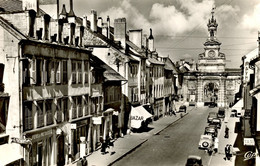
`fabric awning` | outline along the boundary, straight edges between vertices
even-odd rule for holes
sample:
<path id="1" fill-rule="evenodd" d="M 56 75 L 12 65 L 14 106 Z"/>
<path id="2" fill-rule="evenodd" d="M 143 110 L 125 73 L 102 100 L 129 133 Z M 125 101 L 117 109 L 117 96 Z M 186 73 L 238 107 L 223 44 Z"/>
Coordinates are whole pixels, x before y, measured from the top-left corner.
<path id="1" fill-rule="evenodd" d="M 152 117 L 152 113 L 151 115 L 143 106 L 139 106 L 137 107 L 132 107 L 131 110 L 131 117 L 130 115 L 131 121 L 131 127 L 134 128 L 140 128 L 141 126 L 142 121 L 144 121 L 148 118 Z"/>
<path id="2" fill-rule="evenodd" d="M 19 153 L 20 151 L 20 147 L 21 145 L 14 143 L 10 144 L 8 144 L 0 145 L 0 165 L 6 165 L 22 158 L 23 158 L 21 154 Z"/>

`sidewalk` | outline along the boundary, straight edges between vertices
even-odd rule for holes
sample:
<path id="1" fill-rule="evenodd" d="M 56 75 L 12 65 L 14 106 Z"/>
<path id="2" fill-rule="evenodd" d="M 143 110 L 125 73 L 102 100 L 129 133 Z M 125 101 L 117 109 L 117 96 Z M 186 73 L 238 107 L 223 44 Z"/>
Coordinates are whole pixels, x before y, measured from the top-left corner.
<path id="1" fill-rule="evenodd" d="M 226 144 L 230 144 L 233 146 L 237 137 L 237 133 L 235 133 L 235 126 L 237 121 L 238 123 L 239 119 L 239 118 L 234 117 L 230 117 L 229 111 L 228 113 L 226 116 L 227 116 L 222 124 L 221 130 L 218 137 L 219 137 L 219 144 L 218 153 L 212 155 L 212 157 L 209 162 L 208 165 L 210 164 L 210 166 L 234 166 L 235 164 L 236 157 L 234 154 L 231 159 L 232 160 L 224 160 L 225 154 L 225 148 Z M 226 125 L 229 129 L 229 138 L 224 138 L 225 132 L 225 127 Z"/>
<path id="2" fill-rule="evenodd" d="M 114 163 L 133 151 L 144 143 L 151 137 L 159 133 L 172 124 L 180 119 L 180 115 L 178 112 L 176 118 L 174 115 L 161 118 L 157 121 L 153 121 L 149 126 L 151 129 L 150 131 L 141 133 L 131 133 L 128 135 L 124 135 L 126 136 L 117 139 L 114 143 L 114 147 L 113 151 L 115 151 L 114 155 L 110 155 L 110 153 L 108 153 L 104 155 L 101 154 L 100 150 L 98 150 L 87 156 L 88 164 L 90 166 L 105 166 L 110 165 Z M 194 107 L 187 107 L 188 109 L 186 114 L 183 114 L 184 116 L 188 114 Z M 111 149 L 107 149 L 107 150 L 111 152 Z M 76 164 L 72 164 L 74 165 L 76 166 Z"/>

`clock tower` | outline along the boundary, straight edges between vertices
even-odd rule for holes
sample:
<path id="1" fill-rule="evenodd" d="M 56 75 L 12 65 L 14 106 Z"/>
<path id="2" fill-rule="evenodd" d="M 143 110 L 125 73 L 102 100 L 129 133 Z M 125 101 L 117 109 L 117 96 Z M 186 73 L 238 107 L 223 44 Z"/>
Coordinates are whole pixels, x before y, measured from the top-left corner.
<path id="1" fill-rule="evenodd" d="M 205 43 L 204 44 L 204 53 L 199 54 L 198 61 L 198 71 L 203 72 L 210 72 L 208 73 L 217 72 L 224 72 L 225 70 L 225 54 L 221 53 L 220 51 L 220 47 L 221 43 L 218 40 L 216 36 L 217 32 L 217 29 L 218 25 L 215 18 L 214 17 L 214 10 L 212 10 L 212 16 L 209 20 L 208 25 L 207 23 L 208 29 L 208 37 Z"/>

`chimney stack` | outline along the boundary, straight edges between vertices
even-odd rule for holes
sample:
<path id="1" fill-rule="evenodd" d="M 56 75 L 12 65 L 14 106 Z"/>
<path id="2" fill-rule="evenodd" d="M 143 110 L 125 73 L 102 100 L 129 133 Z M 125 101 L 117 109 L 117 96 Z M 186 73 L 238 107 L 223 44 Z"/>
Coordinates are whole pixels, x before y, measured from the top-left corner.
<path id="1" fill-rule="evenodd" d="M 93 32 L 97 32 L 97 12 L 95 10 L 91 10 L 90 20 L 91 22 L 91 29 Z"/>
<path id="2" fill-rule="evenodd" d="M 134 43 L 134 44 L 140 48 L 142 48 L 142 29 L 139 29 L 135 30 L 129 30 L 129 40 Z"/>
<path id="3" fill-rule="evenodd" d="M 83 25 L 86 29 L 87 27 L 87 16 L 85 14 L 83 17 Z"/>
<path id="4" fill-rule="evenodd" d="M 119 19 L 115 19 L 114 24 L 114 40 L 116 41 L 120 41 L 122 46 L 124 47 L 122 48 L 126 48 L 126 18 L 117 18 Z"/>
<path id="5" fill-rule="evenodd" d="M 108 15 L 107 17 L 107 28 L 108 26 L 107 32 L 108 30 L 107 34 L 107 38 L 110 39 L 110 19 Z"/>
<path id="6" fill-rule="evenodd" d="M 102 17 L 98 17 L 97 27 L 98 25 L 98 27 L 102 27 L 103 25 L 103 21 Z"/>
<path id="7" fill-rule="evenodd" d="M 76 16 L 73 10 L 73 0 L 70 0 L 70 12 L 68 14 L 68 22 L 71 23 L 75 23 L 76 21 Z"/>
<path id="8" fill-rule="evenodd" d="M 152 34 L 152 30 L 150 27 L 150 36 L 148 38 L 148 47 L 150 51 L 154 51 L 154 39 Z"/>

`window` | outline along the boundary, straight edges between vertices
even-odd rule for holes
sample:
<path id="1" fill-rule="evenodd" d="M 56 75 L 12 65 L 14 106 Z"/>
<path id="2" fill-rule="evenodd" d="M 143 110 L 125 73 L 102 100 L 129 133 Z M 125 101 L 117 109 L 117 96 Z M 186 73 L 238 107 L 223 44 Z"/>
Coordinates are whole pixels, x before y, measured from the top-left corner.
<path id="1" fill-rule="evenodd" d="M 57 103 L 56 107 L 57 113 L 57 123 L 63 122 L 62 121 L 62 113 L 61 102 L 62 100 L 61 99 L 57 99 Z"/>
<path id="2" fill-rule="evenodd" d="M 46 110 L 47 122 L 47 125 L 49 125 L 53 124 L 53 120 L 52 105 L 52 100 L 46 100 L 46 105 L 45 103 L 46 108 L 45 106 Z"/>
<path id="3" fill-rule="evenodd" d="M 43 101 L 38 101 L 37 104 L 37 108 L 36 106 L 37 110 L 36 108 L 37 112 L 37 127 L 43 127 L 44 125 L 44 120 L 43 105 Z"/>
<path id="4" fill-rule="evenodd" d="M 30 74 L 29 76 L 30 84 L 35 84 L 36 82 L 36 60 L 34 59 L 33 58 L 30 62 L 29 66 Z"/>
<path id="5" fill-rule="evenodd" d="M 77 97 L 72 97 L 72 119 L 78 118 L 77 117 Z"/>
<path id="6" fill-rule="evenodd" d="M 37 85 L 41 85 L 42 84 L 42 80 L 43 66 L 42 67 L 43 64 L 41 59 L 36 59 L 36 83 Z M 33 80 L 35 76 L 33 75 L 35 75 L 33 72 L 32 78 L 33 76 Z M 34 64 L 33 67 L 34 68 L 35 68 Z M 34 69 L 33 71 L 35 71 Z"/>
<path id="7" fill-rule="evenodd" d="M 64 116 L 64 120 L 67 121 L 69 120 L 69 116 L 68 103 L 68 98 L 63 98 L 63 106 Z"/>
<path id="8" fill-rule="evenodd" d="M 76 84 L 76 73 L 77 75 L 76 71 L 76 67 L 77 63 L 76 62 L 72 62 L 72 84 Z"/>
<path id="9" fill-rule="evenodd" d="M 46 68 L 47 72 L 47 83 L 53 84 L 55 80 L 55 72 L 54 65 L 54 61 L 50 60 L 47 60 L 46 62 L 46 66 L 47 70 Z"/>
<path id="10" fill-rule="evenodd" d="M 88 96 L 86 96 L 88 95 L 84 96 L 84 103 L 85 115 L 89 115 L 88 101 Z"/>
<path id="11" fill-rule="evenodd" d="M 78 72 L 78 83 L 82 83 L 82 63 L 80 62 L 76 63 L 78 64 L 78 70 L 77 68 Z"/>
<path id="12" fill-rule="evenodd" d="M 30 65 L 29 61 L 23 61 L 23 84 L 25 85 L 29 85 L 30 83 L 30 70 L 29 69 Z"/>
<path id="13" fill-rule="evenodd" d="M 82 103 L 82 98 L 83 97 L 79 96 L 77 98 L 77 107 L 78 113 L 78 117 L 82 117 L 83 116 Z"/>
<path id="14" fill-rule="evenodd" d="M 62 80 L 63 84 L 67 84 L 68 83 L 67 70 L 67 61 L 62 61 L 63 66 L 62 71 L 63 71 L 62 76 L 63 74 L 63 79 Z"/>
<path id="15" fill-rule="evenodd" d="M 25 131 L 33 129 L 33 121 L 32 106 L 32 102 L 24 102 L 24 129 Z"/>
<path id="16" fill-rule="evenodd" d="M 55 70 L 56 72 L 56 83 L 59 83 L 57 84 L 61 83 L 61 61 L 56 61 L 55 69 L 56 68 Z"/>
<path id="17" fill-rule="evenodd" d="M 88 63 L 89 62 L 85 61 L 84 66 L 84 71 L 85 79 L 84 77 L 85 81 L 84 79 L 85 84 L 88 84 Z"/>

